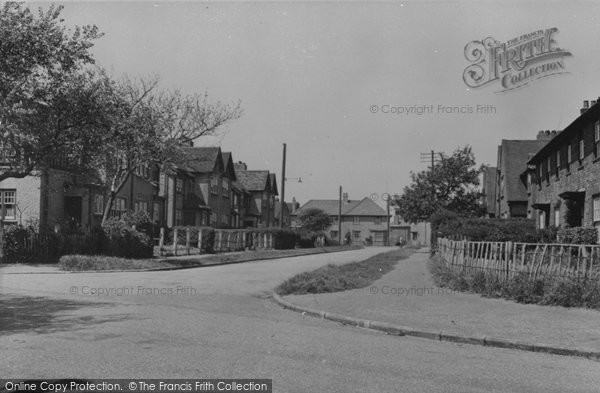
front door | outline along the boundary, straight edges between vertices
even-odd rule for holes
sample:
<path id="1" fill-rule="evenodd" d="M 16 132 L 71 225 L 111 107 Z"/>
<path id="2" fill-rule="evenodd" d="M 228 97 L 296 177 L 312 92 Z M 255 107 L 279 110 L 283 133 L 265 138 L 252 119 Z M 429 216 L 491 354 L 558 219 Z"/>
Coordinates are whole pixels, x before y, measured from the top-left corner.
<path id="1" fill-rule="evenodd" d="M 71 230 L 73 230 L 80 226 L 82 222 L 82 197 L 78 196 L 65 196 L 65 218 Z"/>

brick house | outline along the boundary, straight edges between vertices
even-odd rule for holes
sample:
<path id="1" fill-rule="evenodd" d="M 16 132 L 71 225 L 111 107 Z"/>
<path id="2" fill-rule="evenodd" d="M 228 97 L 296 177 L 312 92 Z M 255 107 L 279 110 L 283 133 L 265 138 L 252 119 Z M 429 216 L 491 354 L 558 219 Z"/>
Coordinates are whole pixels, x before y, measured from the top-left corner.
<path id="1" fill-rule="evenodd" d="M 384 209 L 378 205 L 371 199 L 366 197 L 361 200 L 350 200 L 347 193 L 343 193 L 342 201 L 341 228 L 342 242 L 349 233 L 353 243 L 361 244 L 369 239 L 371 239 L 373 245 L 383 245 L 387 244 L 387 221 L 389 217 Z M 310 200 L 297 210 L 296 215 L 300 214 L 308 209 L 315 208 L 321 209 L 332 218 L 332 225 L 328 228 L 323 228 L 332 239 L 338 239 L 338 222 L 339 200 L 333 200 Z"/>
<path id="2" fill-rule="evenodd" d="M 535 140 L 502 140 L 498 149 L 495 194 L 495 211 L 494 216 L 498 218 L 513 218 L 518 217 L 523 218 L 528 217 L 528 198 L 526 186 L 520 181 L 520 176 L 527 167 L 527 161 L 545 145 L 552 136 L 549 132 L 547 133 L 541 132 Z"/>
<path id="3" fill-rule="evenodd" d="M 277 187 L 274 174 L 270 174 L 268 170 L 248 170 L 246 164 L 242 162 L 237 162 L 234 166 L 236 178 L 240 187 L 247 191 L 250 195 L 245 211 L 243 219 L 243 227 L 257 227 L 261 228 L 268 227 L 273 227 L 275 224 L 275 198 L 278 194 Z"/>
<path id="4" fill-rule="evenodd" d="M 165 198 L 166 210 L 166 223 L 168 227 L 183 225 L 208 226 L 223 228 L 231 228 L 236 219 L 232 215 L 232 184 L 236 179 L 230 153 L 225 160 L 219 147 L 190 147 L 185 149 L 186 157 L 177 164 L 177 168 L 173 173 L 161 176 L 161 190 L 160 195 Z"/>
<path id="5" fill-rule="evenodd" d="M 534 209 L 533 215 L 540 229 L 550 226 L 591 227 L 600 227 L 600 103 L 584 101 L 580 114 L 576 119 L 550 141 L 528 161 L 528 166 L 521 178 L 528 188 L 529 203 Z"/>
<path id="6" fill-rule="evenodd" d="M 90 229 L 100 225 L 106 201 L 106 189 L 94 173 L 83 173 L 77 170 L 65 159 L 55 159 L 47 166 L 34 170 L 32 174 L 21 179 L 9 178 L 0 182 L 0 213 L 5 223 L 24 225 L 37 222 L 42 229 Z M 152 216 L 155 204 L 160 202 L 158 195 L 158 171 L 147 168 L 130 175 L 117 195 L 112 210 L 112 215 L 119 215 L 128 210 L 144 210 Z"/>

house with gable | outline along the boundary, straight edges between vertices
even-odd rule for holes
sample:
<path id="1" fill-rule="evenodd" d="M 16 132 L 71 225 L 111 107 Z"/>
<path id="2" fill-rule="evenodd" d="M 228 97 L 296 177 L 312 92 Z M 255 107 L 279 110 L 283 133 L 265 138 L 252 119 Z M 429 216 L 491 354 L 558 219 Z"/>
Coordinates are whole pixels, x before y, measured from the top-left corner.
<path id="1" fill-rule="evenodd" d="M 498 148 L 495 193 L 495 212 L 494 216 L 498 218 L 525 218 L 531 216 L 531 210 L 528 204 L 527 188 L 521 180 L 520 175 L 527 167 L 528 160 L 544 146 L 556 134 L 540 132 L 535 140 L 502 140 L 501 144 Z"/>
<path id="2" fill-rule="evenodd" d="M 389 218 L 387 212 L 370 198 L 366 197 L 360 200 L 350 200 L 347 193 L 343 193 L 342 201 L 341 228 L 342 242 L 349 233 L 353 244 L 362 244 L 387 245 L 387 226 Z M 338 226 L 339 200 L 335 199 L 331 200 L 310 200 L 300 207 L 296 212 L 297 216 L 303 213 L 302 212 L 312 208 L 316 208 L 322 210 L 332 218 L 332 225 L 328 228 L 323 228 L 332 240 L 338 239 Z"/>
<path id="3" fill-rule="evenodd" d="M 230 154 L 229 161 L 224 161 L 220 147 L 190 147 L 185 149 L 186 156 L 177 165 L 177 169 L 172 174 L 164 174 L 161 180 L 161 196 L 165 197 L 166 211 L 166 222 L 169 227 L 181 225 L 209 226 L 221 228 L 231 228 L 234 221 L 231 214 L 232 184 L 236 179 Z"/>
<path id="4" fill-rule="evenodd" d="M 250 197 L 245 212 L 243 220 L 243 227 L 256 227 L 260 228 L 273 227 L 275 224 L 275 198 L 278 194 L 277 186 L 274 174 L 270 174 L 268 170 L 248 170 L 246 164 L 242 162 L 234 163 L 235 175 L 239 185 L 250 194 Z"/>

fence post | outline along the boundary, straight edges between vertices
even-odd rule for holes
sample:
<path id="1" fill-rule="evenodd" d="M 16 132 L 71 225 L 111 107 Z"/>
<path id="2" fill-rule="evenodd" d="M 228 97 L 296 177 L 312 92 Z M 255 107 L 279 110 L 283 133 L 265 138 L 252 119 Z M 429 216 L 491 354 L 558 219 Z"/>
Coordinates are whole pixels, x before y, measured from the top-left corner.
<path id="1" fill-rule="evenodd" d="M 162 256 L 164 248 L 164 240 L 165 232 L 164 227 L 161 227 L 160 229 L 159 242 L 159 255 Z"/>
<path id="2" fill-rule="evenodd" d="M 199 228 L 198 233 L 198 253 L 201 254 L 202 252 L 202 230 L 203 229 Z"/>
<path id="3" fill-rule="evenodd" d="M 174 228 L 173 233 L 173 252 L 174 256 L 177 256 L 178 235 L 178 228 Z"/>
<path id="4" fill-rule="evenodd" d="M 187 255 L 190 255 L 190 244 L 191 236 L 190 229 L 188 226 L 186 229 L 186 247 Z"/>
<path id="5" fill-rule="evenodd" d="M 0 218 L 0 264 L 4 262 L 4 223 L 2 218 Z"/>

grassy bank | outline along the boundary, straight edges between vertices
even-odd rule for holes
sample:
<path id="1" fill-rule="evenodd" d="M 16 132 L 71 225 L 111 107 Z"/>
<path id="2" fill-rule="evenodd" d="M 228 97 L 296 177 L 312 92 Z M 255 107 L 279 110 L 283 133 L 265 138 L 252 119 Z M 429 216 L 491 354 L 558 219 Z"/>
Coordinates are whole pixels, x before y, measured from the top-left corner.
<path id="1" fill-rule="evenodd" d="M 471 274 L 453 270 L 445 265 L 441 258 L 434 256 L 429 262 L 429 269 L 436 284 L 441 287 L 445 287 L 455 290 L 480 294 L 487 297 L 502 298 L 522 303 L 528 303 L 544 305 L 552 305 L 568 307 L 582 307 L 600 310 L 600 279 L 582 279 L 563 277 L 542 277 L 534 281 L 530 280 L 527 274 L 518 274 L 504 283 L 499 280 L 481 271 Z"/>
<path id="2" fill-rule="evenodd" d="M 412 252 L 405 249 L 398 249 L 389 252 L 376 255 L 366 260 L 342 265 L 335 265 L 331 264 L 312 271 L 299 274 L 285 281 L 274 290 L 280 295 L 337 292 L 366 287 L 393 269 L 399 260 L 407 258 Z"/>
<path id="3" fill-rule="evenodd" d="M 167 268 L 174 268 L 217 265 L 222 264 L 247 262 L 257 260 L 272 259 L 306 255 L 354 250 L 361 247 L 332 246 L 315 248 L 282 250 L 269 250 L 247 251 L 223 254 L 188 256 L 183 257 L 144 259 L 128 259 L 115 257 L 99 256 L 69 255 L 61 257 L 58 265 L 61 270 L 70 271 L 92 271 L 115 270 L 142 270 Z"/>

